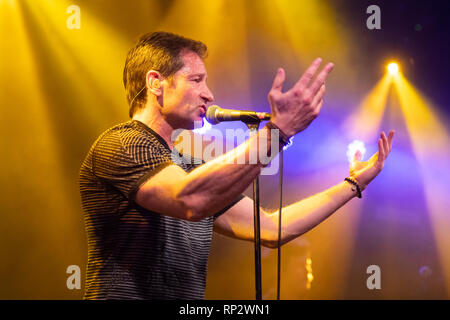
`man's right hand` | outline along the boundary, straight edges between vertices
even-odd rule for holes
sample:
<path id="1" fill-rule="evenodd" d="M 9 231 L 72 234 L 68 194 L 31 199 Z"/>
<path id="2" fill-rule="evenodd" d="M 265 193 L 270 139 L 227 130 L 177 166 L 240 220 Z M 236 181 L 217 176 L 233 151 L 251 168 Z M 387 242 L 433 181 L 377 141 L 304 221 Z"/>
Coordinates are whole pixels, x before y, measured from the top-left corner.
<path id="1" fill-rule="evenodd" d="M 321 64 L 321 59 L 317 58 L 309 67 L 294 86 L 288 91 L 283 93 L 282 88 L 285 78 L 285 73 L 283 69 L 279 68 L 268 96 L 271 107 L 272 117 L 271 121 L 290 137 L 307 128 L 310 123 L 318 116 L 323 103 L 323 96 L 325 92 L 325 79 L 334 66 L 331 62 L 327 64 L 318 75 L 314 81 L 311 80 Z"/>

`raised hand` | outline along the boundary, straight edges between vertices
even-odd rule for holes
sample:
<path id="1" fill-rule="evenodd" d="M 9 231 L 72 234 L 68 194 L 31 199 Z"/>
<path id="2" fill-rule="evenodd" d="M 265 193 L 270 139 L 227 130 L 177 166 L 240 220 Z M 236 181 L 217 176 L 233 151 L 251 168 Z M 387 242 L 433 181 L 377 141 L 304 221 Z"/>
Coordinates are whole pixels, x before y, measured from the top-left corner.
<path id="1" fill-rule="evenodd" d="M 349 175 L 357 181 L 359 185 L 362 190 L 366 188 L 366 187 L 379 173 L 383 169 L 385 161 L 392 148 L 392 143 L 394 135 L 394 131 L 392 129 L 389 133 L 388 137 L 386 137 L 385 133 L 381 131 L 380 137 L 378 140 L 378 150 L 369 160 L 362 162 L 361 159 L 361 152 L 357 151 L 353 160 L 350 166 Z"/>
<path id="2" fill-rule="evenodd" d="M 288 91 L 283 93 L 282 89 L 285 78 L 285 71 L 281 68 L 279 68 L 276 75 L 271 89 L 268 95 L 269 100 L 273 117 L 271 121 L 277 125 L 281 130 L 289 136 L 292 136 L 301 131 L 307 128 L 310 123 L 319 115 L 323 102 L 323 96 L 325 92 L 325 79 L 334 66 L 331 62 L 327 64 L 318 75 L 314 81 L 311 80 L 321 64 L 321 59 L 317 58 L 308 68 L 295 85 Z"/>

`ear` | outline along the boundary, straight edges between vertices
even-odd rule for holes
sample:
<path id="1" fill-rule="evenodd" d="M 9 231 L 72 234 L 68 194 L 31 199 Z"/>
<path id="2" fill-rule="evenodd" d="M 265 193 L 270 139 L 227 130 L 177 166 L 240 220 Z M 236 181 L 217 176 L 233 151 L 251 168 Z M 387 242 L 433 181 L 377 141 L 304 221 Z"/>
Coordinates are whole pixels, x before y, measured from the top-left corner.
<path id="1" fill-rule="evenodd" d="M 149 70 L 146 76 L 146 84 L 148 91 L 158 97 L 162 95 L 162 89 L 161 85 L 162 81 L 162 76 L 159 72 L 154 70 Z"/>

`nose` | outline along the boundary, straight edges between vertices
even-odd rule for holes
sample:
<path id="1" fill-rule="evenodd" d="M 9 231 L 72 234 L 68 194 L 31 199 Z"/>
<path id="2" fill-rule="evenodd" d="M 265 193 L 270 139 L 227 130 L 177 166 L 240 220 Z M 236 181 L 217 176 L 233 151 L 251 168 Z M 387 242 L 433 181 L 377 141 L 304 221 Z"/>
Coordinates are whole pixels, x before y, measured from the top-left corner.
<path id="1" fill-rule="evenodd" d="M 214 97 L 212 93 L 208 87 L 206 86 L 205 85 L 205 90 L 203 90 L 201 94 L 201 98 L 206 102 L 204 103 L 211 102 L 214 100 Z"/>

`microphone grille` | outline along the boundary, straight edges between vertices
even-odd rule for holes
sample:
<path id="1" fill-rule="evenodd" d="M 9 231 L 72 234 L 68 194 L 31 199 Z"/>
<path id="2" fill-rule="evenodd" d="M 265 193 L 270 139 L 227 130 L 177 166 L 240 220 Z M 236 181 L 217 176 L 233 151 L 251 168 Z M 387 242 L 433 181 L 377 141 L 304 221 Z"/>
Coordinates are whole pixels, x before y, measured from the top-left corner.
<path id="1" fill-rule="evenodd" d="M 217 124 L 220 122 L 217 118 L 216 115 L 216 111 L 221 108 L 220 107 L 216 105 L 212 105 L 207 109 L 206 116 L 207 121 L 211 124 Z"/>

